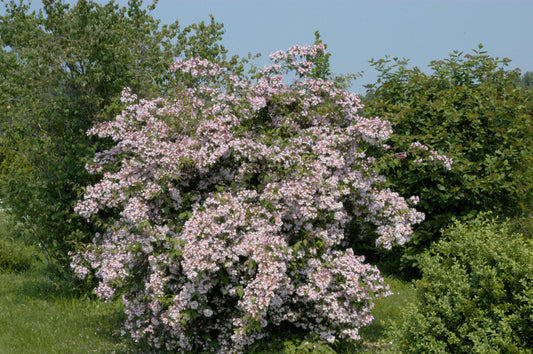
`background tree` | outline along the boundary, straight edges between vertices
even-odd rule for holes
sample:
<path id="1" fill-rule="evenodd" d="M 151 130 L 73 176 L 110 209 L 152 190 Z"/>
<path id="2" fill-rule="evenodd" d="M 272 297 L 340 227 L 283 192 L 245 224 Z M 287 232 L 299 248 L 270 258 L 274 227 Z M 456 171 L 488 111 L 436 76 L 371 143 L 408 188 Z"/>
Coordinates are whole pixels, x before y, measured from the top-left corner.
<path id="1" fill-rule="evenodd" d="M 141 0 L 131 0 L 123 8 L 113 2 L 102 6 L 92 1 L 81 0 L 71 7 L 58 0 L 45 0 L 40 12 L 30 12 L 28 3 L 9 1 L 3 2 L 4 7 L 0 22 L 0 177 L 1 199 L 19 221 L 23 221 L 32 232 L 32 237 L 46 252 L 50 260 L 63 266 L 68 264 L 68 252 L 74 248 L 73 243 L 90 241 L 95 230 L 73 212 L 73 206 L 85 186 L 95 180 L 86 173 L 84 166 L 88 158 L 108 144 L 86 136 L 85 132 L 96 123 L 114 117 L 124 105 L 120 101 L 121 90 L 126 86 L 145 97 L 168 94 L 169 88 L 180 84 L 191 86 L 197 84 L 193 79 L 169 73 L 168 67 L 178 58 L 197 57 L 205 58 L 224 66 L 232 66 L 237 74 L 241 71 L 236 58 L 227 59 L 226 50 L 220 43 L 224 28 L 212 18 L 210 22 L 191 25 L 181 30 L 177 22 L 162 26 L 149 13 L 156 5 L 146 7 Z"/>
<path id="2" fill-rule="evenodd" d="M 532 87 L 533 89 L 533 72 L 529 71 L 525 73 L 524 73 L 521 78 L 521 82 L 523 86 L 531 89 Z"/>
<path id="3" fill-rule="evenodd" d="M 461 216 L 487 210 L 513 217 L 528 209 L 531 204 L 531 168 L 533 161 L 533 137 L 530 100 L 532 91 L 523 89 L 519 82 L 520 72 L 505 69 L 510 60 L 491 57 L 480 48 L 471 54 L 455 52 L 447 59 L 431 62 L 429 66 L 431 72 L 427 74 L 416 67 L 408 68 L 406 60 L 392 59 L 372 61 L 372 65 L 379 73 L 377 82 L 368 86 L 370 99 L 366 102 L 365 115 L 379 116 L 392 122 L 394 132 L 389 141 L 391 157 L 383 166 L 385 174 L 389 176 L 394 189 L 402 195 L 417 195 L 421 198 L 418 208 L 426 214 L 426 220 L 418 226 L 410 243 L 404 251 L 404 260 L 414 262 L 414 256 L 440 237 L 440 229 L 448 224 L 453 216 Z M 422 163 L 422 171 L 413 169 L 400 151 L 414 150 L 408 146 L 414 139 L 454 159 L 452 171 L 445 171 Z"/>

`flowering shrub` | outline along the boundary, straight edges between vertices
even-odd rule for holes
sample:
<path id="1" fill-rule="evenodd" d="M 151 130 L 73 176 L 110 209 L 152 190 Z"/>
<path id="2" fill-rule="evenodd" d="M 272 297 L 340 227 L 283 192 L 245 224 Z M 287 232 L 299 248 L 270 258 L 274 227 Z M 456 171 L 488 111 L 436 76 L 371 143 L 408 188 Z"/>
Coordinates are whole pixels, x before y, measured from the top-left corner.
<path id="1" fill-rule="evenodd" d="M 93 173 L 104 173 L 100 182 L 87 188 L 83 199 L 76 205 L 76 211 L 88 219 L 119 210 L 116 219 L 103 234 L 97 234 L 92 245 L 80 250 L 73 258 L 72 266 L 82 279 L 92 268 L 100 282 L 95 293 L 107 300 L 118 292 L 122 293 L 127 317 L 123 333 L 163 350 L 239 352 L 277 326 L 296 326 L 328 343 L 340 338 L 359 340 L 358 329 L 372 321 L 372 297 L 388 295 L 388 290 L 377 268 L 364 263 L 364 258 L 353 253 L 344 234 L 348 223 L 371 224 L 377 235 L 376 246 L 387 248 L 407 242 L 413 225 L 423 219 L 423 215 L 410 207 L 408 201 L 383 186 L 385 179 L 374 171 L 374 159 L 365 154 L 365 147 L 381 148 L 391 133 L 390 124 L 377 118 L 361 118 L 357 112 L 362 108 L 358 96 L 340 88 L 333 82 L 310 77 L 313 55 L 325 53 L 322 44 L 296 47 L 273 54 L 274 64 L 259 72 L 254 82 L 245 81 L 213 63 L 196 59 L 178 62 L 171 68 L 200 79 L 205 85 L 195 88 L 182 88 L 179 95 L 172 99 L 142 100 L 125 89 L 121 100 L 130 104 L 115 120 L 95 126 L 87 133 L 113 139 L 117 143 L 113 148 L 97 155 L 88 170 Z M 294 81 L 287 85 L 283 76 L 292 71 L 296 73 Z"/>

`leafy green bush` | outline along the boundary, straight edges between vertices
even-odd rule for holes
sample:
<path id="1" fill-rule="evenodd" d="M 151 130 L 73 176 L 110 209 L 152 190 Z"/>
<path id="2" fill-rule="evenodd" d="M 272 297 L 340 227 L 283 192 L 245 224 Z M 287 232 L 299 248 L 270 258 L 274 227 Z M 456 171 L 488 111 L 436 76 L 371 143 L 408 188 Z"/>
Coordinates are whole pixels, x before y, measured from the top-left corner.
<path id="1" fill-rule="evenodd" d="M 476 218 L 463 223 L 457 222 L 451 228 L 444 230 L 444 239 L 434 244 L 430 251 L 422 255 L 420 264 L 423 275 L 415 284 L 417 291 L 417 302 L 405 311 L 403 327 L 397 329 L 396 336 L 401 350 L 410 353 L 530 353 L 533 349 L 533 244 L 532 240 L 512 232 L 514 226 L 509 222 L 502 222 L 490 219 L 490 215 L 483 214 Z"/>
<path id="2" fill-rule="evenodd" d="M 377 82 L 369 87 L 365 109 L 365 116 L 379 116 L 392 122 L 394 133 L 388 142 L 391 146 L 389 158 L 383 167 L 395 190 L 402 195 L 417 195 L 421 198 L 417 208 L 426 214 L 426 219 L 416 230 L 404 253 L 404 259 L 411 264 L 419 253 L 440 237 L 440 230 L 451 222 L 452 218 L 489 210 L 508 216 L 515 216 L 530 208 L 532 199 L 531 168 L 533 164 L 533 124 L 531 116 L 532 91 L 520 86 L 520 71 L 505 69 L 510 60 L 493 58 L 482 51 L 481 47 L 472 54 L 452 53 L 448 59 L 431 62 L 429 66 L 431 72 L 427 74 L 418 68 L 407 68 L 407 61 L 398 59 L 373 61 L 372 65 L 380 73 Z M 452 171 L 447 171 L 428 164 L 416 166 L 411 163 L 417 154 L 402 155 L 398 152 L 409 150 L 412 141 L 418 141 L 453 159 Z"/>

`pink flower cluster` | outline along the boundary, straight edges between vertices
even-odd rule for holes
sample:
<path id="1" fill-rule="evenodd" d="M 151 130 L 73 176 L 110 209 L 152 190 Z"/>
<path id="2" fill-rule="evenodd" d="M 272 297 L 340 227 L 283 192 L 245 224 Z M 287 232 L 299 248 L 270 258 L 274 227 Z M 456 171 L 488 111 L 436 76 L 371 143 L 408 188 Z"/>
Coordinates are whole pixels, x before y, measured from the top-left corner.
<path id="1" fill-rule="evenodd" d="M 215 77 L 220 74 L 226 71 L 226 69 L 221 67 L 215 63 L 209 61 L 205 59 L 192 58 L 187 60 L 180 60 L 175 63 L 171 68 L 172 72 L 180 71 L 181 72 L 190 74 L 194 77 L 203 76 L 208 76 Z"/>
<path id="2" fill-rule="evenodd" d="M 322 44 L 316 44 L 311 46 L 306 46 L 294 45 L 286 51 L 278 51 L 270 55 L 271 59 L 276 62 L 283 62 L 289 65 L 288 67 L 298 73 L 300 77 L 304 77 L 312 71 L 314 64 L 310 59 L 322 54 L 322 55 L 326 54 L 325 46 Z M 270 70 L 275 66 L 267 68 Z"/>
<path id="3" fill-rule="evenodd" d="M 390 124 L 377 118 L 364 118 L 357 115 L 362 106 L 357 95 L 338 88 L 332 82 L 306 77 L 308 64 L 296 59 L 303 56 L 308 60 L 325 50 L 321 46 L 297 47 L 274 54 L 272 58 L 287 65 L 267 67 L 254 82 L 242 82 L 213 63 L 197 59 L 179 62 L 172 68 L 194 75 L 227 75 L 224 87 L 201 87 L 184 89 L 173 99 L 138 100 L 126 88 L 122 101 L 131 104 L 113 121 L 100 124 L 90 130 L 89 134 L 112 138 L 116 143 L 114 147 L 97 155 L 88 171 L 105 172 L 100 182 L 88 187 L 75 209 L 81 216 L 116 215 L 116 219 L 103 235 L 96 235 L 93 242 L 73 257 L 72 268 L 83 278 L 91 268 L 100 280 L 96 293 L 105 300 L 118 293 L 122 294 L 127 318 L 123 332 L 136 340 L 145 340 L 154 347 L 183 352 L 240 352 L 278 326 L 297 326 L 329 343 L 341 338 L 359 340 L 359 328 L 372 322 L 372 299 L 390 294 L 377 268 L 364 263 L 349 246 L 346 233 L 351 223 L 373 224 L 378 234 L 377 246 L 389 248 L 408 241 L 414 223 L 422 221 L 423 215 L 409 207 L 405 199 L 383 186 L 384 178 L 375 172 L 375 160 L 363 153 L 369 144 L 380 148 L 391 133 Z M 302 77 L 289 85 L 282 82 L 286 70 L 296 70 Z"/>

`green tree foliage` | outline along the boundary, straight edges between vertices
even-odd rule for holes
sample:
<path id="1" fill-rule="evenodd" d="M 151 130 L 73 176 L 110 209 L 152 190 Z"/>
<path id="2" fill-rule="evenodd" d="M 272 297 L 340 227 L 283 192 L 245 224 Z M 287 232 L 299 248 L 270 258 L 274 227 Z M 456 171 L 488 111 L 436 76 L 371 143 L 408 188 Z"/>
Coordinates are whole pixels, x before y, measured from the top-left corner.
<path id="1" fill-rule="evenodd" d="M 524 73 L 520 79 L 521 84 L 525 87 L 530 88 L 528 89 L 533 89 L 533 72 L 529 71 L 525 73 Z"/>
<path id="2" fill-rule="evenodd" d="M 323 54 L 321 53 L 316 56 L 312 58 L 308 58 L 308 60 L 312 61 L 314 65 L 310 77 L 317 79 L 321 79 L 328 80 L 332 75 L 330 68 L 330 64 L 329 60 L 332 53 L 327 53 Z M 314 44 L 316 45 L 323 44 L 325 49 L 327 49 L 327 44 L 324 44 L 321 38 L 319 30 L 314 32 L 315 40 Z"/>
<path id="3" fill-rule="evenodd" d="M 176 59 L 197 56 L 234 68 L 237 73 L 242 71 L 242 62 L 235 57 L 227 58 L 227 51 L 220 43 L 224 28 L 211 17 L 210 23 L 203 22 L 180 29 L 178 23 L 162 26 L 149 13 L 156 5 L 144 6 L 142 0 L 131 0 L 123 8 L 113 2 L 101 6 L 93 1 L 81 0 L 71 7 L 59 0 L 45 0 L 40 12 L 30 12 L 29 5 L 22 2 L 5 1 L 0 23 L 0 197 L 18 220 L 23 220 L 32 231 L 35 239 L 47 253 L 50 259 L 62 266 L 67 265 L 69 252 L 76 242 L 88 242 L 96 230 L 73 212 L 73 205 L 81 194 L 83 187 L 95 181 L 85 171 L 84 165 L 95 152 L 102 149 L 106 143 L 87 137 L 85 133 L 93 124 L 113 118 L 123 107 L 119 99 L 124 86 L 129 88 L 146 98 L 168 94 L 169 88 L 178 85 L 196 85 L 192 79 L 169 74 L 169 67 Z"/>
<path id="4" fill-rule="evenodd" d="M 508 222 L 500 222 L 482 214 L 475 219 L 464 223 L 456 222 L 451 228 L 444 230 L 444 239 L 434 244 L 430 251 L 421 257 L 421 267 L 423 278 L 415 282 L 418 296 L 416 303 L 407 310 L 403 316 L 404 322 L 402 328 L 397 329 L 397 339 L 404 353 L 532 353 L 533 347 L 533 241 L 512 232 L 514 226 Z"/>
<path id="5" fill-rule="evenodd" d="M 337 87 L 347 89 L 351 84 L 360 74 L 335 74 L 331 72 L 330 61 L 331 53 L 327 52 L 324 54 L 320 53 L 313 57 L 307 56 L 307 60 L 313 63 L 313 67 L 309 77 L 316 79 L 331 80 Z M 314 45 L 323 45 L 326 50 L 328 46 L 322 39 L 319 31 L 318 30 L 314 32 L 315 38 Z"/>
<path id="6" fill-rule="evenodd" d="M 426 219 L 417 229 L 403 256 L 404 261 L 415 262 L 415 255 L 425 249 L 440 236 L 439 230 L 450 222 L 451 218 L 488 210 L 510 216 L 519 215 L 531 205 L 531 167 L 533 163 L 533 127 L 531 115 L 531 91 L 523 89 L 519 83 L 520 72 L 505 69 L 510 60 L 489 57 L 480 44 L 479 49 L 470 54 L 454 52 L 448 59 L 430 62 L 430 73 L 425 73 L 417 67 L 409 68 L 406 60 L 392 59 L 372 61 L 372 65 L 379 73 L 377 83 L 368 86 L 369 93 L 364 115 L 379 116 L 392 122 L 394 132 L 390 141 L 392 158 L 388 159 L 384 168 L 395 189 L 402 195 L 417 195 L 421 198 L 417 208 L 426 214 Z M 446 171 L 424 163 L 422 172 L 414 168 L 409 159 L 393 153 L 408 150 L 412 141 L 418 141 L 453 159 L 452 171 Z"/>

